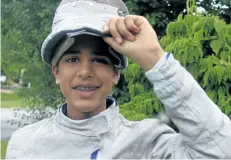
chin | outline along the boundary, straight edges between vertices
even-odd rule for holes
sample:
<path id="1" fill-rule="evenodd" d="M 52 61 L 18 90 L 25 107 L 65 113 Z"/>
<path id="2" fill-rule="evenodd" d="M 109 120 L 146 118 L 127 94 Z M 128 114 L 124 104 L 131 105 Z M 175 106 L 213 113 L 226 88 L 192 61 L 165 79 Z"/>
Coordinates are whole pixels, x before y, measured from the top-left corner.
<path id="1" fill-rule="evenodd" d="M 73 106 L 74 109 L 79 111 L 82 112 L 87 113 L 88 112 L 92 112 L 98 110 L 100 111 L 101 109 L 99 107 L 100 105 L 96 103 L 88 102 L 89 103 L 84 102 L 82 103 L 78 101 L 76 105 L 75 103 Z"/>

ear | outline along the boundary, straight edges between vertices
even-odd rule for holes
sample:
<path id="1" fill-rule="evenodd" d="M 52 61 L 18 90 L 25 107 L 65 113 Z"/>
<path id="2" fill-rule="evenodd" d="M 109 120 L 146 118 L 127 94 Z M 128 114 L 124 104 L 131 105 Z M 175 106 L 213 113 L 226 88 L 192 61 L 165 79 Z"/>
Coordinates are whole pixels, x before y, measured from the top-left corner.
<path id="1" fill-rule="evenodd" d="M 56 80 L 56 84 L 59 84 L 60 81 L 59 74 L 58 66 L 52 66 L 52 72 Z"/>
<path id="2" fill-rule="evenodd" d="M 115 71 L 113 80 L 113 84 L 116 85 L 118 84 L 120 77 L 120 71 Z"/>

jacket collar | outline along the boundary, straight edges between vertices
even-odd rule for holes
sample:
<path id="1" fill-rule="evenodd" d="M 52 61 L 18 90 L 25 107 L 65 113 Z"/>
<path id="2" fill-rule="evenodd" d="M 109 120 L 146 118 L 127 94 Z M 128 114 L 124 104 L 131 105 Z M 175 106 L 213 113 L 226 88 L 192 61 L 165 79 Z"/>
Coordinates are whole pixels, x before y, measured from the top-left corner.
<path id="1" fill-rule="evenodd" d="M 55 117 L 55 121 L 61 129 L 62 129 L 69 132 L 86 136 L 97 136 L 100 134 L 108 132 L 112 127 L 112 122 L 114 118 L 116 118 L 119 113 L 119 108 L 116 101 L 113 98 L 109 97 L 107 99 L 107 109 L 99 114 L 95 116 L 88 119 L 82 120 L 73 120 L 67 117 L 66 114 L 66 109 L 67 105 L 65 104 L 61 105 L 58 110 Z"/>

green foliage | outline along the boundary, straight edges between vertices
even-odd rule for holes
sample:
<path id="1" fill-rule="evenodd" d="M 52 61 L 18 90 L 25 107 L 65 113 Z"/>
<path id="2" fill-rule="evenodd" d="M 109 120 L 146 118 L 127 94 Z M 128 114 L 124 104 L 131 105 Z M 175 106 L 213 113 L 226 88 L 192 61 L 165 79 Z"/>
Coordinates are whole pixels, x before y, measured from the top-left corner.
<path id="1" fill-rule="evenodd" d="M 142 120 L 146 118 L 148 117 L 144 114 L 137 112 L 136 112 L 132 110 L 129 110 L 125 109 L 127 110 L 121 109 L 120 108 L 120 113 L 126 117 L 128 119 L 132 121 L 137 121 Z"/>
<path id="2" fill-rule="evenodd" d="M 3 41 L 2 50 L 2 68 L 7 75 L 11 78 L 15 80 L 20 79 L 20 70 L 23 68 L 27 68 L 28 63 L 33 63 L 33 57 L 37 55 L 38 56 L 40 52 L 41 43 L 41 39 L 45 38 L 45 37 L 50 29 L 50 20 L 53 14 L 49 11 L 54 10 L 55 3 L 52 4 L 50 0 L 49 2 L 43 1 L 31 1 L 25 0 L 21 1 L 11 0 L 12 1 L 2 0 L 2 8 L 5 12 L 2 12 L 2 37 Z M 44 14 L 44 18 L 40 16 L 40 14 Z"/>
<path id="3" fill-rule="evenodd" d="M 59 90 L 57 86 L 55 86 L 54 79 L 51 73 L 51 69 L 47 66 L 41 61 L 40 50 L 42 42 L 51 30 L 51 24 L 55 9 L 59 3 L 55 0 L 49 1 L 42 0 L 40 1 L 34 1 L 24 0 L 20 1 L 14 0 L 2 0 L 2 8 L 5 12 L 2 12 L 2 36 L 3 40 L 2 51 L 2 69 L 7 76 L 17 82 L 21 76 L 20 73 L 21 69 L 24 69 L 23 81 L 26 83 L 31 82 L 32 86 L 30 89 L 26 88 L 27 89 L 21 91 L 20 95 L 24 97 L 33 103 L 43 103 L 43 104 L 56 107 L 59 102 L 60 104 L 61 95 Z"/>
<path id="4" fill-rule="evenodd" d="M 223 112 L 230 116 L 231 116 L 231 60 L 230 35 L 230 24 L 226 24 L 226 22 L 215 16 L 189 15 L 184 16 L 180 15 L 178 19 L 174 22 L 170 23 L 167 28 L 167 35 L 161 39 L 161 43 L 164 49 L 167 51 L 174 53 L 174 55 L 188 71 L 190 71 L 194 77 L 200 84 L 205 90 L 208 95 L 215 103 L 219 105 Z"/>
<path id="5" fill-rule="evenodd" d="M 152 85 L 150 84 L 144 75 L 143 71 L 138 64 L 135 63 L 131 61 L 130 62 L 129 66 L 127 70 L 124 74 L 125 79 L 128 81 L 128 86 L 130 97 L 130 101 L 127 103 L 125 103 L 120 106 L 121 110 L 121 113 L 127 118 L 131 120 L 139 120 L 150 117 L 154 117 L 159 111 L 163 109 L 161 104 L 153 93 Z"/>

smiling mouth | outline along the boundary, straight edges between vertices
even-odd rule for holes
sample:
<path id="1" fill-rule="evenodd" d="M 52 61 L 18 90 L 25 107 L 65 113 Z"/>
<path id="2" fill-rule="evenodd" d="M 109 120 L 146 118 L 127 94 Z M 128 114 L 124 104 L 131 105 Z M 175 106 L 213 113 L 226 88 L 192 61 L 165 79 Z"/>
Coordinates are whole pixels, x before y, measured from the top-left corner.
<path id="1" fill-rule="evenodd" d="M 76 86 L 78 87 L 72 87 L 72 89 L 83 92 L 91 92 L 96 90 L 100 87 L 87 87 L 83 86 L 85 87 L 81 86 Z"/>

